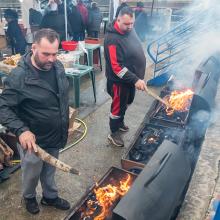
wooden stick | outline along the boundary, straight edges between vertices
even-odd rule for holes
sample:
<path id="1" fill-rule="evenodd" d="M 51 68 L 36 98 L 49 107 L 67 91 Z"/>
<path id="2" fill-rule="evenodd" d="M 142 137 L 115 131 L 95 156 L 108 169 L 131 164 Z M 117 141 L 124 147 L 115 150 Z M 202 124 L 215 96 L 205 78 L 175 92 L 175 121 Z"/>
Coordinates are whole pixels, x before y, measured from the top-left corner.
<path id="1" fill-rule="evenodd" d="M 41 147 L 37 146 L 37 150 L 38 150 L 35 154 L 44 161 L 57 168 L 65 172 L 68 172 L 72 174 L 80 175 L 79 171 L 75 169 L 61 161 L 57 159 L 42 149 Z"/>
<path id="2" fill-rule="evenodd" d="M 4 155 L 8 155 L 8 154 L 7 150 L 3 147 L 1 143 L 0 144 L 0 149 Z"/>
<path id="3" fill-rule="evenodd" d="M 145 88 L 146 93 L 150 95 L 162 103 L 169 108 L 171 108 L 169 104 L 164 100 L 156 94 L 152 92 L 152 91 L 147 88 L 147 85 Z"/>
<path id="4" fill-rule="evenodd" d="M 6 143 L 1 137 L 0 139 L 0 144 L 2 147 L 2 148 L 6 149 L 4 150 L 5 154 L 6 155 L 11 157 L 12 155 L 13 157 L 14 152 Z"/>

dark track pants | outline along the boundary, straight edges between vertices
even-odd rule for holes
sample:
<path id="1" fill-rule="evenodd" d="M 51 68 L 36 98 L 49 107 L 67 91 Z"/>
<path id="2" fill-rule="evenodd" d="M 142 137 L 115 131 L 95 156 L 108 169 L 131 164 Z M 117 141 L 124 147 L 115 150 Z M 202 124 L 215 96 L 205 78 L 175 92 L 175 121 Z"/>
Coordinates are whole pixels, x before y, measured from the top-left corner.
<path id="1" fill-rule="evenodd" d="M 126 112 L 128 105 L 132 103 L 134 99 L 135 95 L 135 87 L 130 85 L 124 84 L 117 84 L 107 80 L 107 90 L 108 94 L 112 97 L 111 111 L 110 114 L 110 121 L 109 123 L 111 132 L 115 132 L 119 130 L 119 128 L 124 121 L 125 112 Z"/>

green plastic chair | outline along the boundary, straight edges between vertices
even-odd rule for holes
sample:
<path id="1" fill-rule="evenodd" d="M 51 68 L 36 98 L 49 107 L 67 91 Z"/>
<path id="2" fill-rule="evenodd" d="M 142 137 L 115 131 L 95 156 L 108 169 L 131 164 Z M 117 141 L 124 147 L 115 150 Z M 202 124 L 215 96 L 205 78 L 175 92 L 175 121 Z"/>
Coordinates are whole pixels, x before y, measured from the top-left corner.
<path id="1" fill-rule="evenodd" d="M 80 105 L 80 78 L 88 74 L 89 74 L 92 81 L 93 91 L 95 103 L 96 101 L 96 90 L 95 79 L 95 75 L 93 71 L 93 67 L 91 66 L 89 66 L 76 64 L 71 68 L 66 68 L 66 75 L 73 80 L 74 89 L 75 99 L 75 106 L 73 107 L 78 108 Z"/>

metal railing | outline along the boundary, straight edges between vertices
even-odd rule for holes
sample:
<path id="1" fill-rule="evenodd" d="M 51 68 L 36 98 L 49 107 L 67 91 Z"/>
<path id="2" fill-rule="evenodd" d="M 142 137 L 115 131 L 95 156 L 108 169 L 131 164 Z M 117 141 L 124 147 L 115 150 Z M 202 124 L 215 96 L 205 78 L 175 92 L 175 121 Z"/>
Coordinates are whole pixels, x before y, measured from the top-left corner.
<path id="1" fill-rule="evenodd" d="M 159 75 L 168 71 L 172 72 L 172 68 L 177 62 L 181 61 L 187 57 L 187 51 L 195 42 L 197 37 L 201 34 L 207 31 L 207 29 L 216 24 L 215 23 L 209 22 L 205 22 L 204 20 L 207 16 L 207 11 L 204 11 L 193 17 L 189 19 L 184 21 L 179 25 L 172 29 L 172 30 L 153 41 L 148 45 L 147 50 L 148 54 L 152 60 L 154 64 L 154 77 Z"/>

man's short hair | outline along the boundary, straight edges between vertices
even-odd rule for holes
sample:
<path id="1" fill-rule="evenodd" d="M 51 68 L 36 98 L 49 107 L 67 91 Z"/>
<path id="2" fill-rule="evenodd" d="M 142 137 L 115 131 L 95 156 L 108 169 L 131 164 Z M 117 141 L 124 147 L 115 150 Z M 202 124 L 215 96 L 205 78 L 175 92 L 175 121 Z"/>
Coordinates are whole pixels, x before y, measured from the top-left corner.
<path id="1" fill-rule="evenodd" d="M 120 10 L 119 15 L 120 16 L 126 15 L 125 14 L 130 16 L 131 17 L 135 16 L 134 15 L 134 11 L 133 13 L 132 7 L 131 9 L 129 6 L 125 6 L 127 7 L 124 7 Z"/>
<path id="2" fill-rule="evenodd" d="M 40 43 L 40 42 L 42 38 L 46 38 L 50 43 L 52 43 L 56 40 L 58 40 L 58 42 L 60 42 L 60 38 L 58 33 L 55 31 L 51 29 L 47 28 L 42 28 L 44 29 L 41 29 L 36 32 L 35 32 L 34 36 L 33 43 Z"/>

